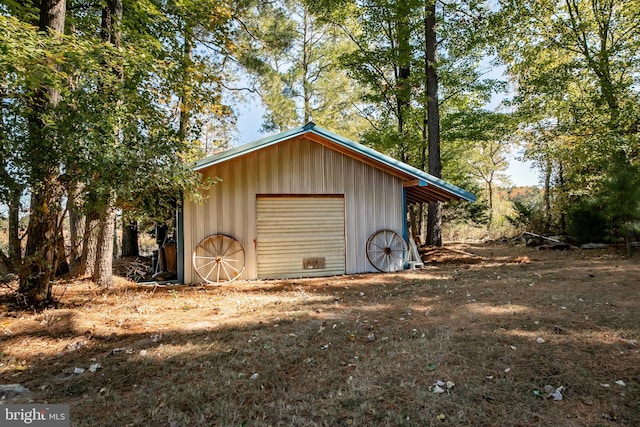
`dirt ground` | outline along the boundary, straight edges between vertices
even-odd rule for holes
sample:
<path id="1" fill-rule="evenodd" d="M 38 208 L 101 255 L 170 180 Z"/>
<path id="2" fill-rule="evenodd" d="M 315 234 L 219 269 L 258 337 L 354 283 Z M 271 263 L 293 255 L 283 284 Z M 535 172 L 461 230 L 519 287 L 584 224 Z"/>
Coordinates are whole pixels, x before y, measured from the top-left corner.
<path id="1" fill-rule="evenodd" d="M 56 285 L 61 307 L 37 313 L 16 312 L 8 302 L 0 307 L 0 384 L 21 384 L 31 391 L 30 395 L 2 401 L 70 404 L 72 425 L 85 426 L 524 426 L 640 426 L 640 254 L 626 259 L 616 247 L 594 250 L 542 251 L 511 244 L 449 244 L 443 249 L 426 250 L 426 268 L 394 274 L 373 274 L 297 280 L 237 282 L 221 286 L 143 287 L 120 279 L 112 290 L 98 289 L 89 280 Z"/>

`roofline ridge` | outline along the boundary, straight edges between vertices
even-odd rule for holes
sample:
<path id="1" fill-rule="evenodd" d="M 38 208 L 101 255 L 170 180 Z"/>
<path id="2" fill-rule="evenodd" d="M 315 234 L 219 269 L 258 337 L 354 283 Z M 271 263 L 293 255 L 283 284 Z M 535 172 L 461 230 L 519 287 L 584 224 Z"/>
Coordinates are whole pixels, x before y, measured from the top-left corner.
<path id="1" fill-rule="evenodd" d="M 475 195 L 455 185 L 387 155 L 367 146 L 337 134 L 310 121 L 305 125 L 259 139 L 255 141 L 206 157 L 194 163 L 192 169 L 197 171 L 247 153 L 267 147 L 295 137 L 301 136 L 307 133 L 313 133 L 319 136 L 330 140 L 345 147 L 416 178 L 427 182 L 427 185 L 436 185 L 458 197 L 472 202 L 476 200 Z"/>

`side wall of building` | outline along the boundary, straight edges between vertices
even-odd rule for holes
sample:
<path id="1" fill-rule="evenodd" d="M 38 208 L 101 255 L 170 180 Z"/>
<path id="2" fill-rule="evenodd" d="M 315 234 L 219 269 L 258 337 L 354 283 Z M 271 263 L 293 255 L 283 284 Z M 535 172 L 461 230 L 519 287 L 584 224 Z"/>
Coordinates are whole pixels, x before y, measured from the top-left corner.
<path id="1" fill-rule="evenodd" d="M 201 240 L 210 235 L 220 233 L 232 236 L 245 247 L 246 267 L 241 279 L 254 279 L 258 278 L 256 252 L 256 195 L 275 194 L 281 195 L 344 194 L 345 204 L 346 274 L 376 271 L 366 257 L 366 243 L 369 236 L 377 230 L 388 228 L 402 234 L 404 217 L 402 179 L 394 176 L 302 137 L 283 142 L 210 167 L 203 171 L 206 176 L 223 180 L 210 189 L 206 202 L 199 205 L 185 200 L 184 213 L 184 283 L 196 283 L 200 281 L 192 266 L 191 258 L 194 249 Z"/>

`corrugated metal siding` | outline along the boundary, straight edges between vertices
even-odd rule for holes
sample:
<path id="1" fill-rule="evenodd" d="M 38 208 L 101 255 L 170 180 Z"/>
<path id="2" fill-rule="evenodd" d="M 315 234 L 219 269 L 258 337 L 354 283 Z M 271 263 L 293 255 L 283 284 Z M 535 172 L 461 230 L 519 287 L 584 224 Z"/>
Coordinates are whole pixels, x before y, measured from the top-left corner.
<path id="1" fill-rule="evenodd" d="M 256 194 L 315 194 L 344 195 L 346 268 L 346 274 L 376 271 L 367 260 L 365 250 L 367 238 L 377 230 L 388 228 L 402 234 L 404 215 L 402 205 L 402 183 L 401 179 L 306 139 L 292 139 L 209 168 L 203 171 L 208 177 L 218 177 L 223 180 L 208 191 L 206 203 L 199 205 L 185 200 L 184 213 L 184 250 L 185 260 L 190 260 L 195 246 L 208 235 L 222 233 L 233 236 L 244 246 L 246 255 L 246 267 L 241 279 L 254 279 L 259 278 L 256 251 Z M 198 278 L 189 262 L 185 262 L 185 283 L 197 282 Z"/>
<path id="2" fill-rule="evenodd" d="M 344 199 L 340 197 L 263 197 L 257 196 L 257 252 L 258 278 L 308 277 L 345 274 L 345 236 Z M 310 258 L 323 258 L 324 268 L 304 269 L 304 260 Z"/>

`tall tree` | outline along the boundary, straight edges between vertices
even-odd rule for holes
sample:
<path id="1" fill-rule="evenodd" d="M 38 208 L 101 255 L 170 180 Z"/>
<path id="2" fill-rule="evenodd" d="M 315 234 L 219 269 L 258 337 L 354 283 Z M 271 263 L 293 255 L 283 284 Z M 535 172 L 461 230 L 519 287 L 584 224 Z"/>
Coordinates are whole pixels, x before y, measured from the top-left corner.
<path id="1" fill-rule="evenodd" d="M 349 71 L 351 77 L 364 88 L 363 103 L 368 106 L 362 110 L 372 128 L 362 136 L 366 143 L 403 161 L 415 164 L 412 154 L 412 150 L 420 139 L 416 125 L 415 102 L 415 89 L 420 86 L 420 73 L 415 60 L 417 53 L 423 50 L 416 45 L 417 35 L 420 27 L 416 18 L 421 10 L 421 2 L 388 2 L 373 0 L 361 3 L 354 2 L 351 8 L 341 8 L 341 10 L 350 11 L 350 15 L 335 18 L 357 47 L 354 51 L 342 55 L 342 63 Z"/>
<path id="2" fill-rule="evenodd" d="M 448 129 L 446 133 L 447 138 L 459 147 L 461 157 L 466 164 L 460 166 L 468 169 L 471 176 L 484 186 L 485 194 L 483 198 L 487 201 L 489 209 L 488 228 L 492 225 L 495 186 L 509 184 L 504 173 L 508 166 L 508 157 L 513 143 L 511 135 L 515 133 L 517 127 L 513 116 L 506 113 L 499 113 L 482 110 L 472 110 L 470 111 L 461 111 L 448 117 L 448 128 L 455 127 L 456 130 Z"/>
<path id="3" fill-rule="evenodd" d="M 425 2 L 425 14 L 424 21 L 425 43 L 426 109 L 426 122 L 428 146 L 428 172 L 439 179 L 442 175 L 442 168 L 440 148 L 440 121 L 438 87 L 437 60 L 436 19 L 436 1 Z M 438 202 L 431 202 L 428 208 L 427 230 L 426 243 L 435 246 L 442 246 L 442 204 Z"/>
<path id="4" fill-rule="evenodd" d="M 640 122 L 640 109 L 637 103 L 640 63 L 637 52 L 640 47 L 640 6 L 636 1 L 619 0 L 595 1 L 573 0 L 536 0 L 524 3 L 513 1 L 501 1 L 501 11 L 496 17 L 497 28 L 503 28 L 499 53 L 515 83 L 518 92 L 515 100 L 519 111 L 531 128 L 542 128 L 548 134 L 554 133 L 556 138 L 546 138 L 541 141 L 530 140 L 528 153 L 533 157 L 544 157 L 556 165 L 553 179 L 565 194 L 556 199 L 566 202 L 565 207 L 583 217 L 593 211 L 592 198 L 601 195 L 612 200 L 617 197 L 606 184 L 610 175 L 608 166 L 615 161 L 622 168 L 632 168 L 638 164 L 640 149 L 638 126 Z M 623 186 L 618 191 L 626 191 Z"/>
<path id="5" fill-rule="evenodd" d="M 96 285 L 103 287 L 109 287 L 113 285 L 112 270 L 114 251 L 115 214 L 116 192 L 115 185 L 112 183 L 99 193 L 98 197 L 102 198 L 100 206 L 95 264 L 93 271 L 93 278 Z M 123 7 L 122 0 L 107 0 L 102 9 L 102 16 L 100 28 L 101 40 L 117 50 L 121 48 L 122 32 Z M 111 88 L 106 86 L 100 87 L 114 103 L 116 112 L 122 111 L 122 92 L 121 87 L 124 82 L 124 70 L 122 64 L 117 62 L 113 64 L 105 64 L 114 75 L 114 84 Z M 121 145 L 122 135 L 122 124 L 123 116 L 115 115 L 111 129 L 107 129 L 107 138 L 105 142 L 116 150 Z"/>
<path id="6" fill-rule="evenodd" d="M 11 111 L 17 118 L 9 120 L 2 115 L 2 151 L 4 174 L 0 174 L 0 193 L 5 197 L 12 183 L 19 183 L 31 197 L 26 255 L 18 269 L 21 281 L 19 290 L 26 304 L 43 307 L 51 298 L 51 286 L 56 266 L 66 255 L 62 243 L 62 215 L 61 202 L 65 198 L 87 217 L 83 241 L 83 257 L 90 273 L 96 273 L 94 258 L 96 246 L 88 244 L 94 237 L 95 222 L 102 219 L 103 227 L 100 259 L 110 262 L 112 254 L 108 246 L 112 240 L 110 215 L 113 207 L 118 206 L 159 218 L 166 216 L 158 211 L 173 204 L 171 197 L 183 191 L 196 193 L 205 183 L 185 164 L 195 155 L 197 147 L 189 141 L 178 136 L 178 120 L 171 106 L 182 82 L 173 71 L 179 67 L 170 59 L 177 32 L 167 30 L 169 20 L 157 1 L 121 2 L 117 0 L 105 2 L 105 10 L 93 3 L 77 0 L 73 6 L 73 15 L 65 14 L 64 2 L 9 2 L 0 17 L 0 72 L 5 79 L 7 101 L 3 103 L 2 112 Z M 112 271 L 108 264 L 98 262 L 99 271 L 96 280 L 108 284 Z M 222 110 L 219 96 L 209 98 L 207 109 Z M 118 47 L 118 40 L 127 40 L 126 49 Z M 203 93 L 198 82 L 194 86 L 194 92 Z M 69 33 L 63 35 L 66 21 Z M 121 14 L 125 8 L 131 15 Z"/>
<path id="7" fill-rule="evenodd" d="M 56 239 L 59 233 L 61 187 L 58 180 L 59 166 L 56 149 L 57 136 L 51 130 L 53 112 L 60 100 L 59 88 L 43 86 L 35 89 L 29 102 L 27 151 L 38 158 L 31 158 L 29 175 L 31 180 L 31 189 L 30 212 L 25 257 L 29 265 L 29 275 L 25 274 L 21 277 L 19 291 L 28 302 L 36 306 L 42 306 L 51 300 L 51 284 L 55 274 L 56 266 L 59 256 L 56 252 Z M 43 0 L 38 6 L 38 29 L 49 37 L 56 37 L 64 33 L 66 12 L 66 0 Z"/>
<path id="8" fill-rule="evenodd" d="M 366 142 L 436 176 L 442 176 L 443 168 L 440 135 L 440 116 L 455 112 L 462 109 L 479 108 L 497 86 L 495 82 L 481 77 L 478 66 L 487 42 L 476 34 L 487 11 L 476 1 L 461 4 L 456 2 L 387 2 L 372 0 L 364 2 L 353 2 L 355 9 L 349 19 L 338 20 L 354 41 L 358 49 L 354 53 L 344 56 L 344 63 L 356 81 L 368 89 L 363 100 L 370 105 L 368 118 L 375 131 L 366 133 Z M 441 244 L 441 205 L 432 203 L 427 241 L 433 244 Z M 422 228 L 422 205 L 410 211 L 414 231 Z M 342 2 L 338 2 L 341 13 L 347 9 Z M 358 26 L 349 26 L 352 20 L 358 22 Z"/>
<path id="9" fill-rule="evenodd" d="M 357 138 L 365 122 L 359 111 L 360 106 L 359 91 L 338 64 L 340 55 L 353 49 L 353 44 L 337 26 L 319 17 L 312 2 L 304 0 L 284 0 L 271 3 L 258 2 L 241 21 L 242 32 L 239 38 L 238 61 L 242 69 L 250 74 L 249 90 L 258 93 L 265 107 L 263 131 L 282 131 L 312 121 L 348 137 Z"/>
<path id="10" fill-rule="evenodd" d="M 0 202 L 8 207 L 8 246 L 6 254 L 0 251 L 0 260 L 9 272 L 15 273 L 21 262 L 22 256 L 20 231 L 19 229 L 20 211 L 22 207 L 22 198 L 25 188 L 24 175 L 15 173 L 20 169 L 19 147 L 23 142 L 26 131 L 24 127 L 24 121 L 20 120 L 19 111 L 24 107 L 18 98 L 16 99 L 12 88 L 5 86 L 0 89 L 0 162 L 3 166 L 0 170 Z"/>

